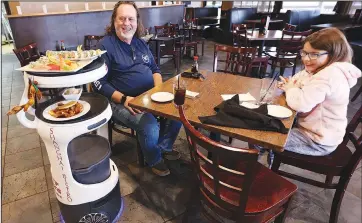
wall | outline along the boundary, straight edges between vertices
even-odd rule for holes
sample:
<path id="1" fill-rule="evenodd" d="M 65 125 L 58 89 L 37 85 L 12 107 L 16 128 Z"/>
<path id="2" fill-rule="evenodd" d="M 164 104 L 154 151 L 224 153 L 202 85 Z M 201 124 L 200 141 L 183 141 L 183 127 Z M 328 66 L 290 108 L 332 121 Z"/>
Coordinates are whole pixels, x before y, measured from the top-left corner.
<path id="1" fill-rule="evenodd" d="M 39 50 L 43 52 L 47 50 L 55 50 L 55 44 L 57 40 L 64 40 L 66 46 L 74 47 L 83 43 L 85 35 L 104 35 L 105 28 L 109 23 L 112 12 L 112 10 L 104 11 L 66 14 L 40 16 L 18 17 L 10 17 L 9 21 L 14 38 L 16 48 L 21 47 L 33 42 L 37 42 Z M 140 13 L 144 27 L 153 27 L 156 25 L 163 25 L 169 22 L 174 23 L 182 24 L 184 9 L 184 5 L 171 5 L 173 6 L 150 7 L 141 8 Z"/>
<path id="2" fill-rule="evenodd" d="M 69 11 L 81 11 L 85 10 L 85 2 L 20 2 L 20 6 L 23 14 L 43 13 L 42 5 L 46 5 L 48 13 L 57 12 L 65 12 L 65 4 L 68 4 Z M 102 9 L 102 2 L 88 2 L 89 10 L 93 10 Z M 109 2 L 105 2 L 105 5 L 106 9 L 113 9 L 113 8 L 117 1 L 111 1 Z M 143 2 L 136 2 L 136 5 L 140 7 L 150 6 L 152 2 L 145 1 Z"/>

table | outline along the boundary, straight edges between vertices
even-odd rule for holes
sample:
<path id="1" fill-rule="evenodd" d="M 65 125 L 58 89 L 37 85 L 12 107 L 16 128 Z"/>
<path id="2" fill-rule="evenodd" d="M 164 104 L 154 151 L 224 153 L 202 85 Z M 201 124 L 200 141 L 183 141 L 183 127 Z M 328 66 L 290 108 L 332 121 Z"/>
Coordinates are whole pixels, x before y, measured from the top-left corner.
<path id="1" fill-rule="evenodd" d="M 245 20 L 245 23 L 249 23 L 260 24 L 261 23 L 261 19 L 256 19 L 254 20 Z M 282 20 L 272 20 L 271 18 L 270 23 L 280 23 L 285 21 Z"/>
<path id="2" fill-rule="evenodd" d="M 181 27 L 180 30 L 187 31 L 189 35 L 188 34 L 189 38 L 189 41 L 192 42 L 193 31 L 203 31 L 205 27 L 204 25 L 200 25 L 196 26 L 190 27 L 185 26 L 187 27 Z"/>
<path id="3" fill-rule="evenodd" d="M 251 78 L 229 74 L 219 72 L 203 71 L 199 71 L 205 76 L 206 80 L 199 80 L 184 78 L 188 90 L 200 93 L 199 97 L 192 99 L 186 98 L 184 108 L 186 117 L 193 125 L 228 136 L 252 143 L 260 145 L 264 147 L 278 151 L 282 151 L 287 139 L 288 135 L 275 132 L 262 131 L 209 125 L 202 124 L 198 118 L 200 116 L 215 115 L 214 107 L 222 102 L 221 94 L 245 93 L 249 92 L 257 98 L 259 94 L 261 86 L 261 79 Z M 170 79 L 161 85 L 154 88 L 137 97 L 130 102 L 130 106 L 156 115 L 175 120 L 179 120 L 179 114 L 177 109 L 173 102 L 169 103 L 161 103 L 153 102 L 150 97 L 154 93 L 163 91 L 172 92 L 172 83 L 178 79 L 175 77 Z M 284 125 L 288 128 L 291 128 L 296 114 L 294 111 L 292 117 L 283 120 Z M 277 104 L 286 106 L 285 95 L 280 95 L 276 100 Z"/>
<path id="4" fill-rule="evenodd" d="M 270 41 L 281 40 L 283 33 L 283 31 L 281 30 L 267 30 L 266 34 L 264 35 L 259 32 L 259 30 L 248 30 L 247 33 L 247 37 L 248 41 L 261 41 L 258 51 L 258 56 L 261 57 L 263 52 L 264 44 L 265 46 L 265 41 Z"/>
<path id="5" fill-rule="evenodd" d="M 205 17 L 201 17 L 197 18 L 199 20 L 217 20 L 224 19 L 227 17 L 223 16 L 209 16 Z"/>
<path id="6" fill-rule="evenodd" d="M 362 25 L 360 24 L 341 23 L 328 23 L 324 24 L 311 25 L 312 30 L 320 30 L 325 28 L 329 28 L 333 27 L 338 29 L 342 31 L 347 30 L 345 29 L 356 28 L 362 27 Z"/>

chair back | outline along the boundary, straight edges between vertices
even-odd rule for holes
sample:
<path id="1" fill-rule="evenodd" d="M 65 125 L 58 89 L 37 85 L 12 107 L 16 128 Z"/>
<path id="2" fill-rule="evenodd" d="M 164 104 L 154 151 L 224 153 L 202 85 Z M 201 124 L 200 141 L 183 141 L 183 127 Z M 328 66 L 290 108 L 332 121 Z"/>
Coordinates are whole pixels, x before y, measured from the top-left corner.
<path id="1" fill-rule="evenodd" d="M 292 57 L 299 57 L 299 52 L 302 47 L 302 42 L 306 37 L 312 33 L 312 30 L 310 30 L 302 32 L 297 32 L 285 30 L 283 30 L 283 32 L 281 40 L 279 41 L 279 45 L 277 49 L 277 58 L 282 59 L 284 58 L 288 59 Z"/>
<path id="2" fill-rule="evenodd" d="M 247 37 L 247 28 L 248 28 L 247 24 L 232 24 L 232 38 L 233 46 L 245 47 L 249 47 L 249 43 Z"/>
<path id="3" fill-rule="evenodd" d="M 284 27 L 284 30 L 289 31 L 293 31 L 294 32 L 295 31 L 297 26 L 295 25 L 291 25 L 293 24 L 286 23 Z"/>
<path id="4" fill-rule="evenodd" d="M 32 43 L 17 49 L 13 49 L 13 51 L 17 57 L 21 65 L 21 67 L 28 65 L 30 62 L 35 61 L 40 58 L 40 54 L 37 45 L 37 43 Z"/>
<path id="5" fill-rule="evenodd" d="M 166 25 L 162 26 L 154 26 L 155 31 L 155 35 L 157 35 L 159 37 L 166 37 L 171 36 L 171 26 L 167 26 Z"/>
<path id="6" fill-rule="evenodd" d="M 99 41 L 105 36 L 89 35 L 85 35 L 84 38 L 84 49 L 86 50 L 97 49 Z"/>
<path id="7" fill-rule="evenodd" d="M 347 165 L 343 170 L 341 177 L 345 176 L 346 177 L 350 177 L 355 170 L 362 158 L 362 135 L 361 131 L 356 131 L 359 125 L 361 130 L 362 126 L 362 105 L 357 112 L 351 120 L 346 129 L 346 133 L 344 137 L 343 142 L 338 146 L 342 148 L 340 148 L 335 149 L 337 150 L 343 148 L 348 150 L 347 144 L 350 140 L 351 141 L 353 145 L 355 150 L 352 155 Z"/>
<path id="8" fill-rule="evenodd" d="M 246 149 L 230 147 L 213 141 L 196 130 L 189 122 L 185 116 L 183 107 L 179 105 L 179 112 L 181 121 L 185 129 L 186 135 L 191 157 L 191 162 L 198 182 L 198 186 L 201 192 L 201 197 L 208 207 L 217 213 L 226 216 L 244 216 L 248 196 L 250 189 L 255 177 L 258 151 L 254 149 Z M 235 197 L 240 198 L 231 201 L 224 196 L 227 193 Z M 212 152 L 212 157 L 208 158 L 205 152 Z"/>
<path id="9" fill-rule="evenodd" d="M 223 45 L 215 44 L 214 49 L 214 55 L 213 72 L 225 72 L 234 74 L 238 74 L 245 75 L 247 72 L 248 67 L 251 62 L 255 57 L 256 53 L 256 48 L 246 47 L 235 47 Z M 226 59 L 219 59 L 219 53 L 222 52 L 226 53 Z M 225 63 L 224 69 L 218 69 L 218 62 L 222 62 Z"/>
<path id="10" fill-rule="evenodd" d="M 246 74 L 246 76 L 250 77 L 252 74 L 253 68 L 257 68 L 258 70 L 258 76 L 259 78 L 263 78 L 265 77 L 268 65 L 269 57 L 255 57 L 251 62 L 248 67 Z"/>

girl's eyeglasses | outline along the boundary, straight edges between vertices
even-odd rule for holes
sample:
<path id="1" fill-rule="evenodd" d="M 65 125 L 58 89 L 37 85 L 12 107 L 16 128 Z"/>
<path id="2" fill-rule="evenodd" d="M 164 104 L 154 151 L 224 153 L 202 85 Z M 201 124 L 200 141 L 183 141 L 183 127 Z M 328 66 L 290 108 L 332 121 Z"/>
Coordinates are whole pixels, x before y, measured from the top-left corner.
<path id="1" fill-rule="evenodd" d="M 318 59 L 320 56 L 324 55 L 329 54 L 328 52 L 320 53 L 308 53 L 303 50 L 300 51 L 300 56 L 303 57 L 304 57 L 308 55 L 309 59 L 312 60 Z"/>

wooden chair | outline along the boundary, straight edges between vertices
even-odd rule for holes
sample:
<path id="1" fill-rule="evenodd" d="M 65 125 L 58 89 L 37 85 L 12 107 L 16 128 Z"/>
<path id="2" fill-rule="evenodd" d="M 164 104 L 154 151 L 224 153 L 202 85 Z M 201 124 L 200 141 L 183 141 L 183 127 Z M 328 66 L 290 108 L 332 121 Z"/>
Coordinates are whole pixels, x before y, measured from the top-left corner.
<path id="1" fill-rule="evenodd" d="M 359 89 L 353 97 L 352 96 L 351 102 L 354 102 L 359 96 L 362 92 L 362 84 Z"/>
<path id="2" fill-rule="evenodd" d="M 257 222 L 284 222 L 287 211 L 292 197 L 297 190 L 297 186 L 274 173 L 270 170 L 257 162 L 258 151 L 254 149 L 243 149 L 226 146 L 211 140 L 193 128 L 185 116 L 182 105 L 178 107 L 181 121 L 185 129 L 191 157 L 191 161 L 194 171 L 194 177 L 195 183 L 191 184 L 196 187 L 192 194 L 188 207 L 182 222 L 188 222 L 188 215 L 195 209 L 190 205 L 195 201 L 199 203 L 200 198 L 203 202 L 202 209 L 203 214 L 212 222 L 221 222 L 206 210 L 204 206 L 205 205 L 218 215 L 236 222 L 246 222 L 250 223 Z M 202 151 L 210 152 L 214 155 L 209 159 Z"/>
<path id="3" fill-rule="evenodd" d="M 247 36 L 247 25 L 245 24 L 232 24 L 232 38 L 233 46 L 242 47 L 250 47 L 250 44 L 246 36 Z"/>
<path id="4" fill-rule="evenodd" d="M 204 55 L 205 38 L 201 35 L 203 35 L 203 30 L 193 30 L 195 31 L 191 31 L 192 39 L 193 41 L 190 42 L 196 42 L 197 44 L 201 44 L 201 52 L 203 57 Z M 198 18 L 196 18 L 189 20 L 185 20 L 185 22 L 184 27 L 185 25 L 190 23 L 196 25 L 194 26 L 198 26 L 199 25 L 199 21 Z"/>
<path id="5" fill-rule="evenodd" d="M 295 31 L 297 26 L 295 25 L 291 25 L 293 24 L 286 23 L 284 27 L 284 30 L 289 31 L 293 31 L 294 32 Z"/>
<path id="6" fill-rule="evenodd" d="M 163 58 L 172 58 L 176 69 L 179 70 L 181 57 L 180 54 L 180 48 L 177 47 L 175 38 L 171 41 L 166 41 L 162 44 L 160 46 L 160 57 Z M 173 36 L 171 32 L 171 27 L 169 26 L 156 26 L 154 27 L 155 31 L 155 35 L 157 35 L 157 37 L 169 37 Z M 157 62 L 157 55 L 155 55 L 155 59 Z"/>
<path id="7" fill-rule="evenodd" d="M 104 36 L 89 35 L 85 35 L 84 38 L 84 49 L 86 50 L 97 49 L 98 44 L 99 42 Z"/>
<path id="8" fill-rule="evenodd" d="M 32 43 L 17 49 L 13 49 L 13 51 L 17 57 L 20 63 L 21 67 L 28 65 L 30 62 L 35 61 L 40 58 L 41 55 L 40 54 L 37 45 L 37 43 Z"/>
<path id="9" fill-rule="evenodd" d="M 236 74 L 246 75 L 248 67 L 251 62 L 255 57 L 256 52 L 256 48 L 246 47 L 241 47 L 241 48 L 223 45 L 215 44 L 214 49 L 214 55 L 213 72 L 225 72 L 229 73 Z M 218 70 L 217 68 L 218 62 L 222 62 L 225 63 L 224 69 Z M 225 60 L 219 59 L 219 52 L 225 52 L 226 54 L 226 58 Z"/>
<path id="10" fill-rule="evenodd" d="M 265 52 L 270 57 L 271 61 L 272 71 L 273 76 L 276 68 L 276 67 L 280 67 L 280 75 L 283 75 L 285 68 L 293 68 L 293 72 L 292 75 L 294 75 L 296 70 L 297 61 L 299 57 L 299 51 L 302 47 L 302 43 L 303 39 L 312 33 L 312 30 L 301 32 L 295 32 L 291 31 L 283 30 L 282 38 L 279 42 L 279 45 L 276 52 Z"/>
<path id="11" fill-rule="evenodd" d="M 258 78 L 264 78 L 267 74 L 267 69 L 268 65 L 269 57 L 255 57 L 251 62 L 249 65 L 248 70 L 247 68 L 246 76 L 251 77 L 252 75 L 252 71 L 255 69 L 257 69 L 258 72 L 257 75 Z"/>
<path id="12" fill-rule="evenodd" d="M 303 155 L 287 151 L 275 154 L 274 160 L 272 166 L 272 170 L 280 175 L 306 183 L 323 188 L 332 189 L 336 189 L 333 200 L 331 209 L 329 223 L 337 223 L 341 203 L 350 179 L 362 157 L 362 135 L 357 136 L 353 133 L 361 122 L 362 124 L 362 105 L 361 107 L 348 125 L 346 131 L 343 141 L 334 152 L 326 156 L 313 156 Z M 279 169 L 281 163 L 290 165 L 307 170 L 320 174 L 326 175 L 325 182 L 322 182 L 310 179 L 283 171 Z M 346 146 L 350 140 L 355 147 L 355 151 L 353 152 Z M 337 183 L 333 183 L 333 178 L 338 176 L 340 177 Z"/>

